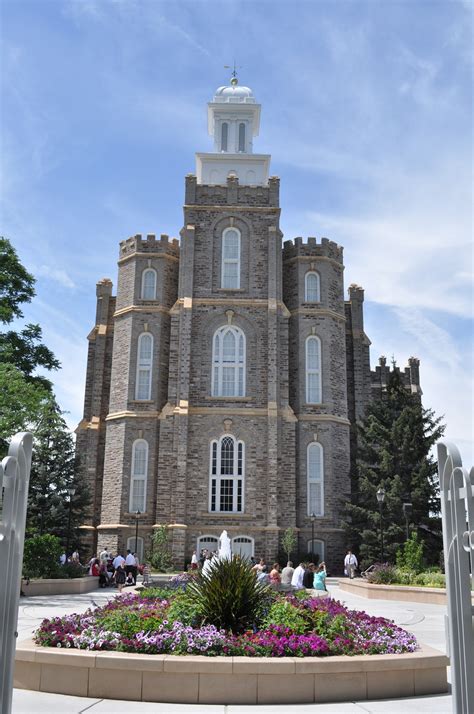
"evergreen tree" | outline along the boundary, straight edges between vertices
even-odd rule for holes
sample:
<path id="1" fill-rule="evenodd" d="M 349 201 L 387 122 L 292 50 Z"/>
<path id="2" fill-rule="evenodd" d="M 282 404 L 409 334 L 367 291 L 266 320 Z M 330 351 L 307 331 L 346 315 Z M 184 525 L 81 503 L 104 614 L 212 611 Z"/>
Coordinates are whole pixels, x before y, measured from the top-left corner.
<path id="1" fill-rule="evenodd" d="M 376 495 L 377 489 L 382 488 L 385 492 L 382 513 L 384 537 L 384 559 L 394 563 L 397 549 L 406 541 L 406 526 L 402 505 L 405 501 L 412 503 L 410 529 L 417 529 L 421 538 L 426 544 L 425 552 L 428 560 L 437 564 L 442 545 L 439 512 L 439 490 L 436 476 L 437 465 L 430 454 L 430 450 L 443 434 L 445 428 L 431 410 L 423 408 L 418 397 L 408 392 L 404 386 L 399 372 L 394 365 L 383 397 L 371 403 L 358 430 L 357 465 L 352 477 L 352 502 L 346 506 L 346 517 L 344 525 L 348 541 L 359 555 L 363 568 L 381 559 L 380 511 Z"/>
<path id="2" fill-rule="evenodd" d="M 65 546 L 69 538 L 70 551 L 78 543 L 79 535 L 78 527 L 82 524 L 89 502 L 88 491 L 83 481 L 81 465 L 76 462 L 73 437 L 69 431 L 57 404 L 53 403 L 47 411 L 35 432 L 27 514 L 27 534 L 31 536 L 49 534 L 59 536 Z M 71 488 L 76 490 L 71 498 L 67 491 Z M 71 527 L 69 531 L 69 512 Z"/>

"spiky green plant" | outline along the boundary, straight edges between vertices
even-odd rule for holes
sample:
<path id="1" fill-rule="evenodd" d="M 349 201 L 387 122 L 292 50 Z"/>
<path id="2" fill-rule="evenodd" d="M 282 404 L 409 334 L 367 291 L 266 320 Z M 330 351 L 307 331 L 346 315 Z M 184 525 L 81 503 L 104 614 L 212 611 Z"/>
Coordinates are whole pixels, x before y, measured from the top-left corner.
<path id="1" fill-rule="evenodd" d="M 201 613 L 203 621 L 223 629 L 237 633 L 244 631 L 257 622 L 272 599 L 272 590 L 266 585 L 258 582 L 249 562 L 235 555 L 232 559 L 214 560 L 206 573 L 200 575 L 197 581 L 188 585 L 187 593 Z"/>

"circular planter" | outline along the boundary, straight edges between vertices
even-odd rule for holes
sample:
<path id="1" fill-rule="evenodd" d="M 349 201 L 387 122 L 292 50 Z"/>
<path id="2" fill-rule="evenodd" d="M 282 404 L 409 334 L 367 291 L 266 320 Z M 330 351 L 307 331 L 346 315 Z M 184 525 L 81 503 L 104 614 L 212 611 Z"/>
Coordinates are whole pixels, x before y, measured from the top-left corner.
<path id="1" fill-rule="evenodd" d="M 38 647 L 31 640 L 17 644 L 14 686 L 18 688 L 87 697 L 139 701 L 214 704 L 269 704 L 353 701 L 434 694 L 446 692 L 448 658 L 437 650 L 424 646 L 416 652 L 398 655 L 349 656 L 292 658 L 266 658 L 148 655 Z"/>

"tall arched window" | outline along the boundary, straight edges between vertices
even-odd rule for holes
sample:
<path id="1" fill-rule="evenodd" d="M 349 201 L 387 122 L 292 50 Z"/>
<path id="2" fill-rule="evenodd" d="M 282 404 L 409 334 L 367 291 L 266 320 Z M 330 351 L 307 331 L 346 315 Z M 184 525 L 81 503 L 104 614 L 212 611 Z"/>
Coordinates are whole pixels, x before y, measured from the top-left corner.
<path id="1" fill-rule="evenodd" d="M 310 404 L 316 404 L 321 403 L 322 399 L 321 390 L 321 344 L 320 339 L 316 336 L 309 336 L 306 341 L 306 402 Z"/>
<path id="2" fill-rule="evenodd" d="M 245 137 L 246 132 L 246 128 L 245 123 L 239 123 L 238 145 L 238 151 L 241 152 L 245 152 L 245 143 L 246 135 Z"/>
<path id="3" fill-rule="evenodd" d="M 320 563 L 325 560 L 325 544 L 323 540 L 318 539 L 314 539 L 314 541 L 308 540 L 307 543 L 307 551 L 309 555 L 313 556 L 315 564 Z"/>
<path id="4" fill-rule="evenodd" d="M 307 451 L 307 479 L 308 489 L 307 493 L 308 515 L 314 514 L 319 517 L 324 516 L 324 472 L 323 449 L 322 445 L 316 441 L 309 444 Z"/>
<path id="5" fill-rule="evenodd" d="M 141 334 L 138 339 L 137 352 L 136 398 L 136 400 L 150 400 L 151 396 L 152 359 L 153 353 L 153 338 L 151 334 L 147 332 Z"/>
<path id="6" fill-rule="evenodd" d="M 127 550 L 129 550 L 133 553 L 137 553 L 140 563 L 143 563 L 144 557 L 144 541 L 143 537 L 138 537 L 132 536 L 127 539 Z"/>
<path id="7" fill-rule="evenodd" d="M 226 325 L 216 331 L 213 338 L 212 373 L 212 396 L 245 397 L 245 336 L 242 330 L 234 326 Z"/>
<path id="8" fill-rule="evenodd" d="M 320 278 L 318 273 L 314 272 L 307 272 L 305 278 L 305 302 L 320 302 Z"/>
<path id="9" fill-rule="evenodd" d="M 143 271 L 142 278 L 142 288 L 141 295 L 142 299 L 147 300 L 155 300 L 156 296 L 156 271 L 150 268 Z"/>
<path id="10" fill-rule="evenodd" d="M 132 514 L 138 511 L 142 513 L 146 511 L 146 491 L 148 464 L 148 443 L 142 439 L 138 439 L 133 443 L 132 452 L 132 462 L 131 477 L 129 510 Z"/>
<path id="11" fill-rule="evenodd" d="M 225 121 L 221 126 L 221 151 L 227 152 L 228 150 L 228 125 Z"/>
<path id="12" fill-rule="evenodd" d="M 236 440 L 233 436 L 225 435 L 220 440 L 211 442 L 210 467 L 210 491 L 209 508 L 210 512 L 244 512 L 244 442 Z"/>
<path id="13" fill-rule="evenodd" d="M 222 257 L 221 280 L 221 287 L 228 289 L 240 289 L 240 259 L 241 239 L 240 232 L 235 228 L 228 228 L 223 232 L 222 241 Z"/>

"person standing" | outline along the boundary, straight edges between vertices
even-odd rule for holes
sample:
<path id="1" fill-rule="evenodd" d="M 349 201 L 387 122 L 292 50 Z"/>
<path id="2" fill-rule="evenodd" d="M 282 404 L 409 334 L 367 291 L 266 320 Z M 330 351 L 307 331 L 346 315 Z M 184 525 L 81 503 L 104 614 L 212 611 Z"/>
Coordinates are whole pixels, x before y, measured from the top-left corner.
<path id="1" fill-rule="evenodd" d="M 303 589 L 303 579 L 305 570 L 304 563 L 300 563 L 294 571 L 293 576 L 292 574 L 291 584 L 294 589 Z"/>
<path id="2" fill-rule="evenodd" d="M 122 563 L 120 563 L 116 569 L 115 572 L 114 578 L 119 592 L 121 593 L 123 589 L 126 580 L 126 576 L 124 568 Z"/>
<path id="3" fill-rule="evenodd" d="M 349 576 L 350 579 L 353 579 L 355 576 L 355 571 L 358 566 L 358 562 L 356 557 L 351 550 L 348 550 L 344 560 L 344 564 L 345 574 Z"/>
<path id="4" fill-rule="evenodd" d="M 193 570 L 197 570 L 198 568 L 198 560 L 196 551 L 194 550 L 192 555 L 191 562 L 191 569 Z"/>
<path id="5" fill-rule="evenodd" d="M 125 560 L 125 575 L 126 573 L 128 583 L 135 585 L 136 583 L 136 570 L 135 558 L 131 551 L 127 549 L 127 554 Z"/>

